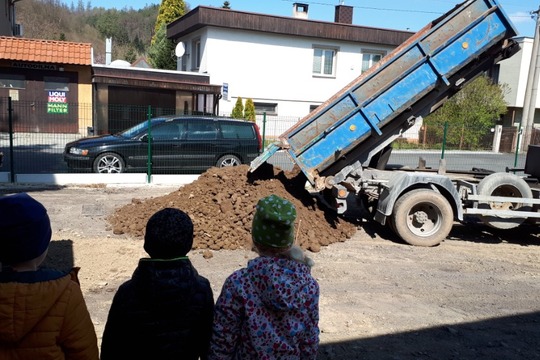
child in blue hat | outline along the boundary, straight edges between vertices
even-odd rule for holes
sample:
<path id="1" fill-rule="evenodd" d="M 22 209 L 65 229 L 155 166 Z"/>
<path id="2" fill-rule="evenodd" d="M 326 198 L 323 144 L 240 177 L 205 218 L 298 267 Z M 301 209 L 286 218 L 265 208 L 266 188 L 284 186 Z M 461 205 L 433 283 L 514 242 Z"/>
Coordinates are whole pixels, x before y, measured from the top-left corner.
<path id="1" fill-rule="evenodd" d="M 77 269 L 69 273 L 39 268 L 46 257 L 52 234 L 50 220 L 43 205 L 25 193 L 6 196 L 0 196 L 0 309 L 0 359 L 6 360 L 13 359 L 98 359 L 97 337 L 76 276 Z"/>

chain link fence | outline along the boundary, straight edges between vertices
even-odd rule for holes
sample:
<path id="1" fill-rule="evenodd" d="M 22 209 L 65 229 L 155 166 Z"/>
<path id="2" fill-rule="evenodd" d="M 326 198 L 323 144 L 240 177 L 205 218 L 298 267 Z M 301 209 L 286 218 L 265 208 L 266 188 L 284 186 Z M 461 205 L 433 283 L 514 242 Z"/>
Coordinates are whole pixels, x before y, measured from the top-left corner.
<path id="1" fill-rule="evenodd" d="M 7 98 L 0 98 L 0 152 L 3 152 L 3 164 L 0 171 L 12 174 L 36 174 L 69 173 L 74 171 L 68 168 L 63 159 L 64 148 L 67 143 L 85 137 L 118 132 L 147 120 L 149 116 L 156 116 L 176 114 L 176 109 L 157 108 L 118 105 L 105 108 L 93 108 L 90 104 L 66 103 L 58 104 L 16 101 L 11 101 Z M 435 126 L 420 123 L 413 126 L 394 141 L 390 164 L 415 168 L 422 157 L 428 167 L 437 168 L 440 160 L 444 158 L 449 170 L 468 171 L 474 168 L 481 168 L 493 171 L 503 171 L 507 168 L 524 168 L 525 154 L 521 149 L 526 149 L 525 138 L 531 144 L 540 144 L 540 130 L 533 129 L 529 135 L 515 127 L 496 127 L 479 133 L 472 129 L 454 127 L 450 124 Z M 265 146 L 298 122 L 301 118 L 258 114 L 256 120 Z"/>

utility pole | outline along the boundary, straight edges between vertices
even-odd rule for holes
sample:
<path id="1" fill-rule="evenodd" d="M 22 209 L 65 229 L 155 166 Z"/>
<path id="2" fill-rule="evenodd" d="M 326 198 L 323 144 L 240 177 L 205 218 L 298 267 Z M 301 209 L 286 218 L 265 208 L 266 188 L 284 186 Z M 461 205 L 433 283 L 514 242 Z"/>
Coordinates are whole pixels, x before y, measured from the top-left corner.
<path id="1" fill-rule="evenodd" d="M 536 11 L 531 12 L 531 15 L 536 16 L 535 37 L 534 35 L 533 47 L 531 57 L 531 61 L 529 69 L 525 95 L 522 118 L 520 124 L 525 124 L 523 144 L 523 150 L 526 151 L 531 140 L 532 133 L 534 126 L 534 117 L 538 93 L 538 85 L 540 73 L 540 45 L 539 47 L 540 39 L 540 8 Z"/>

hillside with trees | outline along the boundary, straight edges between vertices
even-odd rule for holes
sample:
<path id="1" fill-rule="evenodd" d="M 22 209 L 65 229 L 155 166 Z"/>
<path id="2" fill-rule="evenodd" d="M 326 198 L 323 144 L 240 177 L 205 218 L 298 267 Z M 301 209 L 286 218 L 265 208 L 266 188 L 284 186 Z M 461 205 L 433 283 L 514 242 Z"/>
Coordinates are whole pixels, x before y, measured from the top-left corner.
<path id="1" fill-rule="evenodd" d="M 124 8 L 120 9 L 107 9 L 99 7 L 92 7 L 91 1 L 83 2 L 83 0 L 67 5 L 59 0 L 25 0 L 17 3 L 16 12 L 17 22 L 23 25 L 23 38 L 58 40 L 91 43 L 94 51 L 94 64 L 105 64 L 105 38 L 112 38 L 112 60 L 118 59 L 125 60 L 131 63 L 142 57 L 147 57 L 152 45 L 152 41 L 156 34 L 155 29 L 165 29 L 162 23 L 178 17 L 189 11 L 189 5 L 184 5 L 184 1 L 176 2 L 174 9 L 169 9 L 168 4 L 156 5 L 148 5 L 141 9 Z M 171 43 L 162 33 L 160 37 L 165 44 L 158 44 L 162 47 L 172 47 Z M 158 48 L 154 53 L 160 53 Z"/>

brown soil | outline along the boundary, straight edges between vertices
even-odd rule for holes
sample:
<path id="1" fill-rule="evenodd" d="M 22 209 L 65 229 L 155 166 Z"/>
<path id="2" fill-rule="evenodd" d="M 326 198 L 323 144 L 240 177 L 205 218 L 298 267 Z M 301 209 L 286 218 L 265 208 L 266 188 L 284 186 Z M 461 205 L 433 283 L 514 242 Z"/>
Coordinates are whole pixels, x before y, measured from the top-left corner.
<path id="1" fill-rule="evenodd" d="M 331 243 L 344 241 L 352 236 L 356 230 L 356 225 L 337 217 L 335 213 L 322 206 L 304 190 L 305 176 L 300 172 L 286 172 L 274 169 L 271 175 L 247 178 L 249 166 L 243 165 L 238 167 L 212 168 L 204 173 L 195 181 L 165 196 L 143 200 L 134 198 L 131 203 L 116 210 L 109 220 L 114 234 L 118 235 L 127 234 L 134 237 L 143 237 L 147 221 L 156 211 L 168 207 L 178 208 L 189 214 L 194 223 L 195 232 L 194 249 L 226 250 L 247 249 L 251 248 L 251 224 L 256 204 L 260 198 L 274 194 L 289 200 L 294 204 L 297 210 L 297 242 L 302 248 L 315 252 L 320 251 L 320 247 Z"/>

